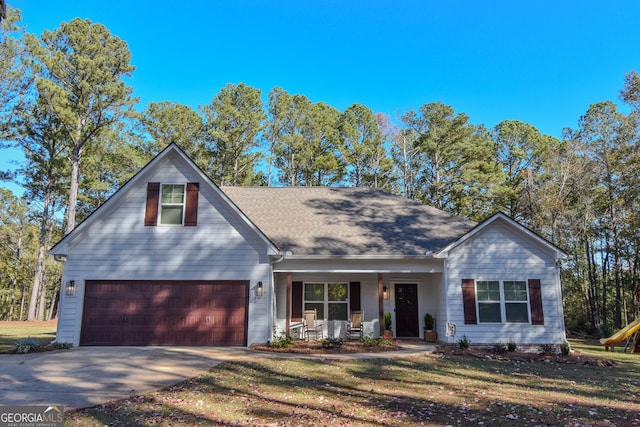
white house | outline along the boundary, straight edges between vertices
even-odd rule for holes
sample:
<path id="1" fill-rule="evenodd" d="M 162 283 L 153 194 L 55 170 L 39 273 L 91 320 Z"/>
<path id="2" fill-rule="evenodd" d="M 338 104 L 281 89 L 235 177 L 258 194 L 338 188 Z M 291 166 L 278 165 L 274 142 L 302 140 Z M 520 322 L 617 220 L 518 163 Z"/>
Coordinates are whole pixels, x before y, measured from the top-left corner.
<path id="1" fill-rule="evenodd" d="M 392 313 L 392 329 L 396 337 L 420 338 L 423 333 L 423 316 L 428 312 L 434 316 L 439 340 L 453 343 L 465 335 L 475 344 L 505 343 L 512 340 L 519 344 L 559 344 L 565 341 L 559 262 L 567 256 L 562 250 L 501 213 L 477 224 L 379 190 L 362 188 L 293 187 L 218 187 L 175 145 L 170 145 L 49 251 L 64 264 L 57 341 L 81 345 L 245 345 L 271 340 L 275 331 L 295 334 L 304 309 L 316 309 L 326 336 L 343 336 L 351 311 L 364 311 L 364 335 L 381 336 L 385 312 Z"/>

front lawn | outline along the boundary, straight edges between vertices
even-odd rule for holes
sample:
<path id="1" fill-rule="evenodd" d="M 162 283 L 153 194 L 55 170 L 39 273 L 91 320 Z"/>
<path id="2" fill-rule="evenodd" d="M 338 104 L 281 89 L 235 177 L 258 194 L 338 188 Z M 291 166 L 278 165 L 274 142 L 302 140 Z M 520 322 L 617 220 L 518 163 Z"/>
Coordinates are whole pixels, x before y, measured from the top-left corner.
<path id="1" fill-rule="evenodd" d="M 470 355 L 438 354 L 408 358 L 397 358 L 343 361 L 333 360 L 270 359 L 227 362 L 196 378 L 163 390 L 66 414 L 66 425 L 276 425 L 281 426 L 316 425 L 461 425 L 507 426 L 518 425 L 640 426 L 640 354 L 607 353 L 588 343 L 577 343 L 576 347 L 609 359 L 614 363 L 589 364 L 577 363 L 569 355 L 568 362 L 488 359 Z"/>
<path id="2" fill-rule="evenodd" d="M 43 348 L 55 339 L 57 324 L 57 320 L 44 322 L 40 321 L 29 322 L 25 321 L 0 321 L 0 353 L 6 353 L 12 351 L 16 342 L 22 339 L 30 337 L 37 339 Z"/>

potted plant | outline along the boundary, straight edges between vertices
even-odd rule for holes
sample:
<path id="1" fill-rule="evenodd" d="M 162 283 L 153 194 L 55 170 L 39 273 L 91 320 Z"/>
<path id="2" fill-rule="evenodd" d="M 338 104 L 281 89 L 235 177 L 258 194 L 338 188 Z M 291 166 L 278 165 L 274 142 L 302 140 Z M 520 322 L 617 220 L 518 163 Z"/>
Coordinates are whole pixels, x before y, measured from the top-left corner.
<path id="1" fill-rule="evenodd" d="M 427 342 L 436 342 L 437 335 L 434 329 L 435 323 L 435 319 L 431 314 L 427 312 L 424 316 L 424 340 Z"/>
<path id="2" fill-rule="evenodd" d="M 390 312 L 386 312 L 384 316 L 384 332 L 383 337 L 386 338 L 393 338 L 393 333 L 391 329 L 392 323 L 392 319 L 391 314 Z"/>

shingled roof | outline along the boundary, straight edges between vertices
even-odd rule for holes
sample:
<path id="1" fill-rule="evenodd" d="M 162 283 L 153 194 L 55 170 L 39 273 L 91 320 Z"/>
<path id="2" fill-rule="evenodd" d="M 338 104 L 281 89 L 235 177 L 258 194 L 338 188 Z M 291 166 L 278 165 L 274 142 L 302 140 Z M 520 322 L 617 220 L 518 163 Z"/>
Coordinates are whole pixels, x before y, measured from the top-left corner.
<path id="1" fill-rule="evenodd" d="M 424 255 L 427 251 L 436 252 L 472 229 L 476 223 L 380 190 L 365 188 L 304 187 L 222 187 L 222 189 L 262 232 L 282 250 L 289 251 L 296 255 Z"/>

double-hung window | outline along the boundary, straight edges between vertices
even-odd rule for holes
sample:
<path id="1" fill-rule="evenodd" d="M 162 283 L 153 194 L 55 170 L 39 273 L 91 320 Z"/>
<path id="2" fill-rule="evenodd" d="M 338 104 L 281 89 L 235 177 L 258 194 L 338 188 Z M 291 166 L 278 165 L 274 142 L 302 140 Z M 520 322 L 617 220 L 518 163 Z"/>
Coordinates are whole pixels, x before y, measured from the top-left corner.
<path id="1" fill-rule="evenodd" d="M 478 318 L 480 323 L 529 323 L 529 306 L 527 286 L 526 281 L 476 281 L 476 289 L 478 309 Z"/>
<path id="2" fill-rule="evenodd" d="M 160 207 L 160 224 L 165 225 L 182 225 L 184 220 L 185 196 L 185 184 L 162 184 L 161 190 Z"/>
<path id="3" fill-rule="evenodd" d="M 304 310 L 310 310 L 315 309 L 317 314 L 317 318 L 321 320 L 342 320 L 346 321 L 348 318 L 348 309 L 349 283 L 304 283 Z"/>
<path id="4" fill-rule="evenodd" d="M 529 315 L 528 298 L 527 285 L 525 281 L 504 281 L 503 283 L 505 306 L 505 314 L 506 322 L 514 322 L 529 323 Z"/>

